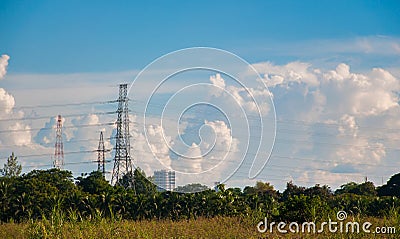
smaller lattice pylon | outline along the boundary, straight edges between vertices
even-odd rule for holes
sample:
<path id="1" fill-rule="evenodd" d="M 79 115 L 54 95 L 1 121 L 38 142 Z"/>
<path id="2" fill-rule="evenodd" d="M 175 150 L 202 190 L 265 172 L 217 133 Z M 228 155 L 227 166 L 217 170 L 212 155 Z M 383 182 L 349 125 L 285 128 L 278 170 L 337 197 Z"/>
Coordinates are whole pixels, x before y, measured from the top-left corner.
<path id="1" fill-rule="evenodd" d="M 98 165 L 98 171 L 101 172 L 102 172 L 104 178 L 105 176 L 105 162 L 106 164 L 105 158 L 105 154 L 106 150 L 105 149 L 103 136 L 103 132 L 100 132 L 100 136 L 99 143 L 97 151 L 98 155 L 97 161 Z"/>

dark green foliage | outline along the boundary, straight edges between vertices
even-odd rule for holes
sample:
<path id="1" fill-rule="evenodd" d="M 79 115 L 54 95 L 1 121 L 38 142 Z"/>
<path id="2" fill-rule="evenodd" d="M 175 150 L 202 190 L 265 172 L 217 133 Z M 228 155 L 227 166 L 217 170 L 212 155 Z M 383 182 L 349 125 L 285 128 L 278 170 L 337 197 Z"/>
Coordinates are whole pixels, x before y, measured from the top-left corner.
<path id="1" fill-rule="evenodd" d="M 291 181 L 289 182 L 288 182 L 285 190 L 282 195 L 282 200 L 286 200 L 293 196 L 298 195 L 298 196 L 304 194 L 306 188 L 295 185 L 294 185 L 292 181 Z"/>
<path id="2" fill-rule="evenodd" d="M 58 169 L 52 169 L 48 170 L 34 170 L 20 177 L 16 177 L 9 179 L 4 177 L 0 179 L 0 190 L 4 192 L 1 196 L 3 201 L 2 206 L 1 217 L 4 222 L 12 219 L 19 221 L 25 220 L 31 217 L 40 218 L 49 214 L 53 208 L 55 204 L 70 196 L 77 189 L 72 180 L 72 173 L 68 171 L 61 171 Z"/>
<path id="3" fill-rule="evenodd" d="M 111 185 L 106 181 L 101 172 L 97 171 L 93 171 L 87 178 L 79 177 L 77 179 L 77 184 L 80 188 L 81 186 L 82 191 L 92 194 L 100 194 L 105 193 L 111 189 Z"/>
<path id="4" fill-rule="evenodd" d="M 255 186 L 253 187 L 248 186 L 244 188 L 243 192 L 247 195 L 258 194 L 256 195 L 267 197 L 274 197 L 272 198 L 277 199 L 279 198 L 279 194 L 270 183 L 266 182 L 257 181 Z"/>
<path id="5" fill-rule="evenodd" d="M 191 183 L 193 184 L 188 184 L 184 186 L 180 186 L 178 187 L 174 190 L 175 192 L 186 193 L 188 193 L 199 192 L 210 189 L 206 186 L 198 183 Z M 220 184 L 222 185 L 218 185 L 218 188 L 223 189 L 224 187 L 224 185 Z"/>
<path id="6" fill-rule="evenodd" d="M 1 174 L 6 177 L 15 177 L 20 175 L 22 170 L 22 167 L 19 163 L 18 165 L 17 157 L 15 157 L 14 153 L 14 151 L 8 159 L 7 158 L 7 163 L 5 164 L 3 169 L 0 169 L 0 174 Z"/>
<path id="7" fill-rule="evenodd" d="M 287 187 L 283 193 L 281 199 L 281 203 L 279 211 L 281 220 L 285 220 L 301 222 L 308 221 L 316 221 L 321 220 L 328 217 L 331 212 L 331 208 L 328 203 L 332 201 L 333 193 L 327 185 L 322 186 L 322 187 L 318 184 L 312 187 L 308 188 L 296 186 L 291 181 L 287 183 Z"/>
<path id="8" fill-rule="evenodd" d="M 291 221 L 300 222 L 309 221 L 307 222 L 315 221 L 319 221 L 328 217 L 330 209 L 328 205 L 326 200 L 321 199 L 321 197 L 317 195 L 318 196 L 307 196 L 302 194 L 300 195 L 295 195 L 288 198 L 288 200 L 281 204 L 281 208 L 279 210 L 281 214 L 281 220 L 286 220 Z"/>
<path id="9" fill-rule="evenodd" d="M 200 184 L 193 184 L 177 188 L 181 191 L 203 191 L 195 193 L 165 192 L 157 192 L 155 185 L 151 183 L 140 169 L 134 170 L 132 187 L 112 186 L 107 182 L 99 172 L 93 172 L 85 177 L 79 177 L 74 184 L 71 172 L 54 169 L 48 170 L 35 170 L 21 176 L 5 177 L 0 177 L 0 222 L 6 222 L 11 220 L 19 222 L 34 219 L 53 218 L 55 212 L 72 220 L 83 220 L 87 218 L 96 220 L 102 218 L 135 220 L 150 219 L 167 219 L 176 220 L 203 217 L 230 216 L 245 216 L 256 223 L 265 217 L 275 220 L 290 221 L 320 221 L 330 218 L 335 218 L 338 211 L 343 210 L 351 216 L 357 216 L 386 217 L 400 212 L 400 198 L 391 196 L 384 196 L 376 197 L 374 184 L 368 182 L 360 184 L 351 183 L 344 185 L 333 194 L 329 187 L 317 185 L 309 188 L 297 186 L 290 181 L 282 194 L 275 190 L 268 182 L 257 182 L 254 187 L 246 187 L 243 192 L 238 188 L 226 188 L 224 184 L 218 185 L 218 190 L 211 190 Z M 395 189 L 399 179 L 397 175 L 390 179 L 384 188 L 389 195 L 396 195 Z M 126 183 L 132 182 L 131 178 L 125 177 Z"/>
<path id="10" fill-rule="evenodd" d="M 360 184 L 358 184 L 354 182 L 351 182 L 341 186 L 341 188 L 336 190 L 335 193 L 335 194 L 339 195 L 338 194 L 350 193 L 353 194 L 369 196 L 376 196 L 377 194 L 374 184 L 371 182 L 367 182 Z"/>
<path id="11" fill-rule="evenodd" d="M 315 197 L 317 196 L 321 198 L 322 200 L 326 200 L 330 199 L 333 195 L 333 194 L 329 186 L 325 185 L 321 187 L 319 184 L 316 184 L 315 186 L 308 188 L 307 187 L 304 191 L 304 195 L 311 197 Z"/>
<path id="12" fill-rule="evenodd" d="M 134 187 L 133 187 L 137 194 L 154 194 L 156 191 L 156 187 L 146 176 L 145 172 L 139 168 L 136 168 L 134 171 Z"/>
<path id="13" fill-rule="evenodd" d="M 378 189 L 378 195 L 381 196 L 395 196 L 400 197 L 400 173 L 397 174 L 392 176 L 386 184 L 379 188 Z"/>

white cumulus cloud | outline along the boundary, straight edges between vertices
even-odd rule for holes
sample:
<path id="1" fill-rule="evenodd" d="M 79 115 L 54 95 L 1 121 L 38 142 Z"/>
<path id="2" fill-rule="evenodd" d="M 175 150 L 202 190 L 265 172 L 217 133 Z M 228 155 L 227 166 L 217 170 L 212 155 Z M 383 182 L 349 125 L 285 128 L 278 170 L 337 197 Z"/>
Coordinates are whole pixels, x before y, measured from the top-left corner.
<path id="1" fill-rule="evenodd" d="M 3 79 L 7 72 L 8 61 L 10 58 L 9 56 L 4 54 L 0 58 L 0 80 Z"/>
<path id="2" fill-rule="evenodd" d="M 15 103 L 15 98 L 4 89 L 0 87 L 0 119 L 2 120 L 0 124 L 0 131 L 4 131 L 0 135 L 0 143 L 7 145 L 22 146 L 31 144 L 31 137 L 30 126 L 21 121 L 18 121 L 18 119 L 24 116 L 23 111 L 14 111 Z M 0 80 L 4 78 L 7 72 L 8 60 L 11 58 L 7 55 L 2 55 L 0 58 Z"/>
<path id="3" fill-rule="evenodd" d="M 295 151 L 294 157 L 301 157 L 305 155 L 316 160 L 312 161 L 303 161 L 305 170 L 311 169 L 302 176 L 300 180 L 308 180 L 323 175 L 333 181 L 335 185 L 341 182 L 345 183 L 345 177 L 341 177 L 340 170 L 345 171 L 346 167 L 352 167 L 366 175 L 377 174 L 377 170 L 384 170 L 380 166 L 397 164 L 395 157 L 388 158 L 389 155 L 399 155 L 389 149 L 396 146 L 392 142 L 398 138 L 395 132 L 386 129 L 398 129 L 400 114 L 400 80 L 388 71 L 382 68 L 376 68 L 359 73 L 353 72 L 348 64 L 341 63 L 331 70 L 315 68 L 311 64 L 302 62 L 294 62 L 283 65 L 275 65 L 269 62 L 261 62 L 253 65 L 261 74 L 265 83 L 269 86 L 274 98 L 278 119 L 282 119 L 284 131 L 280 132 L 278 120 L 277 147 L 274 154 L 283 155 Z M 347 169 L 346 178 L 361 178 L 355 171 L 353 176 Z M 326 170 L 317 172 L 313 168 L 322 168 Z M 287 141 L 280 143 L 281 138 Z M 290 144 L 291 140 L 298 143 Z M 291 120 L 289 125 L 286 119 Z"/>

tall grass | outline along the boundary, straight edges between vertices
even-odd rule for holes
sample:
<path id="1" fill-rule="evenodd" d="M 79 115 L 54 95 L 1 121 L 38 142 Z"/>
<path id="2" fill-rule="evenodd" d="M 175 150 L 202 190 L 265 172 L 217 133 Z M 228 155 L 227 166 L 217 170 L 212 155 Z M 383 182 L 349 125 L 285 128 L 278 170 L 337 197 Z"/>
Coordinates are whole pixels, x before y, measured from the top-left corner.
<path id="1" fill-rule="evenodd" d="M 45 219 L 17 224 L 13 223 L 0 224 L 0 238 L 66 238 L 70 239 L 95 238 L 107 239 L 134 238 L 227 238 L 328 238 L 336 239 L 343 238 L 400 238 L 399 232 L 393 235 L 378 235 L 362 233 L 357 234 L 337 233 L 332 233 L 325 231 L 319 234 L 305 233 L 301 234 L 280 234 L 275 230 L 273 234 L 269 233 L 259 233 L 256 229 L 256 224 L 253 223 L 240 217 L 229 217 L 199 218 L 195 220 L 183 220 L 179 221 L 165 220 L 148 220 L 136 221 L 100 219 L 96 218 L 75 221 L 67 219 L 56 218 L 60 214 L 56 214 L 54 219 Z M 371 218 L 361 218 L 361 221 L 368 221 L 377 226 L 399 226 L 391 224 L 395 218 L 389 217 L 385 219 Z"/>
<path id="2" fill-rule="evenodd" d="M 91 238 L 111 239 L 134 238 L 242 238 L 327 238 L 335 239 L 344 238 L 400 238 L 400 230 L 399 226 L 400 218 L 398 208 L 394 204 L 389 214 L 382 218 L 376 218 L 364 216 L 348 217 L 347 221 L 355 220 L 361 223 L 366 221 L 370 222 L 375 226 L 396 226 L 396 234 L 378 235 L 363 233 L 331 233 L 327 230 L 322 233 L 302 233 L 296 234 L 292 233 L 284 234 L 277 233 L 276 227 L 272 234 L 268 232 L 264 233 L 258 232 L 256 228 L 257 223 L 263 219 L 261 213 L 255 213 L 245 216 L 228 217 L 200 218 L 189 220 L 180 220 L 176 221 L 168 220 L 147 220 L 137 221 L 123 220 L 119 218 L 104 218 L 104 212 L 98 210 L 94 211 L 92 216 L 83 218 L 78 211 L 69 211 L 65 214 L 60 208 L 60 203 L 55 203 L 50 215 L 39 220 L 32 220 L 22 223 L 11 223 L 0 224 L 0 238 L 4 239 L 13 238 L 51 239 L 56 238 L 76 239 Z M 109 209 L 112 216 L 113 210 Z"/>

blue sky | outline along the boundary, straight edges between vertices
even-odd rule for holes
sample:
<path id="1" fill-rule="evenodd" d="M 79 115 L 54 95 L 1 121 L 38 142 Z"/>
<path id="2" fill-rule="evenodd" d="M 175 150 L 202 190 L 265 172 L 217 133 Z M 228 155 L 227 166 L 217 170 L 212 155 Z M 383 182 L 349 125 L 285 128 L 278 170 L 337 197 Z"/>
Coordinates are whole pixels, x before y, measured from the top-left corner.
<path id="1" fill-rule="evenodd" d="M 397 23 L 400 22 L 400 7 L 398 1 L 252 1 L 248 2 L 214 1 L 187 2 L 181 1 L 149 1 L 138 3 L 131 1 L 121 1 L 114 3 L 107 1 L 1 1 L 0 5 L 1 31 L 0 44 L 2 52 L 13 56 L 13 63 L 9 68 L 9 72 L 28 72 L 53 73 L 115 71 L 126 70 L 134 68 L 140 69 L 156 58 L 163 54 L 186 47 L 203 46 L 222 48 L 240 55 L 251 62 L 263 60 L 269 53 L 269 49 L 278 45 L 325 39 L 345 39 L 366 36 L 399 36 L 400 30 Z M 278 63 L 299 57 L 292 53 L 283 51 L 280 55 L 272 54 Z"/>
<path id="2" fill-rule="evenodd" d="M 142 69 L 156 59 L 168 53 L 185 48 L 200 46 L 218 48 L 234 53 L 248 62 L 260 75 L 259 79 L 244 66 L 237 67 L 235 60 L 226 66 L 227 73 L 235 72 L 262 104 L 266 119 L 272 120 L 276 112 L 277 128 L 275 146 L 267 166 L 255 180 L 249 180 L 246 174 L 251 162 L 245 162 L 242 170 L 227 183 L 231 186 L 251 185 L 256 180 L 269 180 L 281 190 L 289 179 L 301 185 L 328 184 L 335 188 L 349 181 L 361 182 L 367 176 L 378 186 L 399 169 L 400 113 L 400 5 L 399 1 L 195 1 L 150 1 L 138 3 L 131 1 L 4 1 L 0 2 L 0 108 L 5 110 L 0 111 L 0 166 L 13 150 L 19 155 L 26 171 L 48 163 L 53 150 L 54 133 L 48 128 L 55 124 L 54 115 L 65 115 L 65 151 L 90 150 L 96 148 L 99 130 L 105 131 L 105 138 L 111 137 L 115 131 L 112 126 L 72 128 L 77 125 L 98 124 L 115 121 L 115 115 L 102 115 L 97 112 L 112 111 L 116 105 L 93 105 L 54 107 L 24 107 L 26 106 L 114 100 L 117 96 L 117 85 L 122 82 L 131 83 Z M 132 121 L 136 124 L 132 129 L 134 154 L 137 159 L 153 158 L 152 149 L 168 164 L 174 165 L 174 159 L 164 142 L 179 144 L 176 140 L 182 136 L 189 146 L 200 144 L 196 133 L 204 125 L 215 132 L 217 153 L 224 150 L 223 146 L 231 143 L 237 154 L 243 153 L 243 131 L 232 128 L 239 119 L 235 116 L 230 123 L 220 115 L 211 115 L 212 109 L 194 108 L 182 123 L 182 133 L 162 138 L 164 127 L 176 127 L 171 114 L 162 128 L 157 120 L 163 106 L 177 91 L 191 84 L 200 83 L 212 88 L 200 88 L 195 98 L 191 91 L 181 93 L 180 104 L 199 98 L 219 105 L 227 112 L 239 112 L 234 103 L 252 113 L 252 103 L 245 91 L 224 72 L 199 71 L 172 77 L 153 97 L 155 107 L 146 129 L 151 131 L 148 147 L 140 119 L 149 93 L 157 83 L 160 70 L 168 72 L 170 66 L 176 67 L 173 59 L 171 64 L 150 67 L 143 80 L 136 83 L 143 88 L 132 90 Z M 66 165 L 75 175 L 95 169 L 96 165 Z M 92 161 L 95 155 L 74 156 L 67 155 L 66 161 Z M 204 153 L 205 148 L 184 148 L 190 156 Z M 201 160 L 182 165 L 197 171 Z M 262 145 L 262 156 L 268 154 L 270 145 Z M 44 157 L 22 157 L 26 154 L 49 154 Z M 206 130 L 203 138 L 212 139 L 214 135 Z M 192 56 L 185 59 L 184 65 L 198 58 Z M 266 133 L 272 135 L 273 127 L 268 124 Z M 230 155 L 234 163 L 238 163 L 236 155 Z M 261 82 L 269 87 L 269 91 L 260 86 Z M 112 147 L 113 142 L 108 139 L 107 147 Z M 228 101 L 232 95 L 237 100 Z M 178 109 L 178 104 L 171 108 Z"/>

